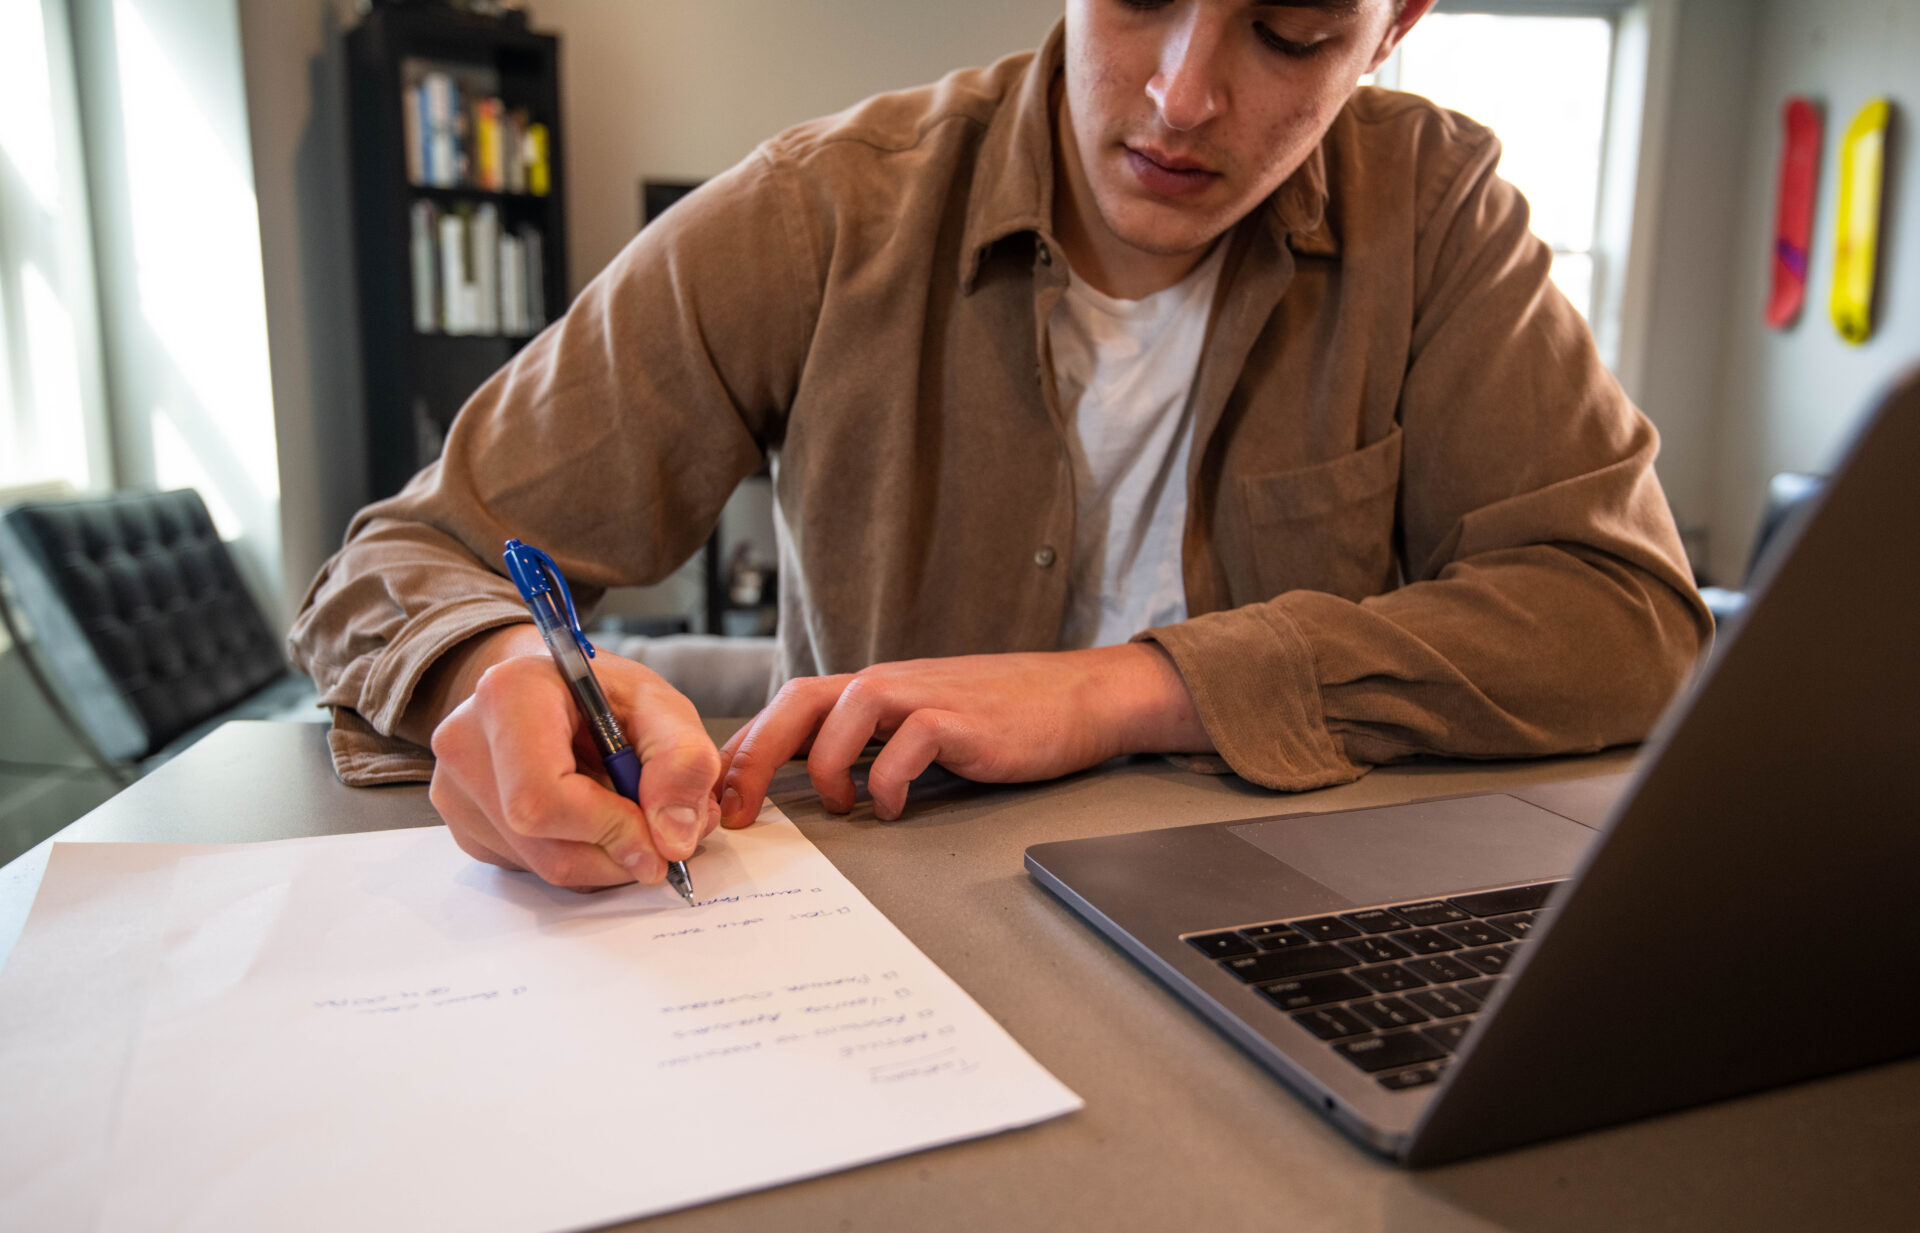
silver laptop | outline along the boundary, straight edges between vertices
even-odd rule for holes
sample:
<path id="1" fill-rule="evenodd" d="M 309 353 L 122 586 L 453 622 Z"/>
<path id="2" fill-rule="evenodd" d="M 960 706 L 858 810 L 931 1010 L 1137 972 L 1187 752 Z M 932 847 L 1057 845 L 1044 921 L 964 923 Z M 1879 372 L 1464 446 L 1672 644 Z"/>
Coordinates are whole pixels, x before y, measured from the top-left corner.
<path id="1" fill-rule="evenodd" d="M 1920 949 L 1920 782 L 1912 759 L 1920 752 L 1920 370 L 1881 399 L 1818 503 L 1758 566 L 1750 598 L 1684 696 L 1668 708 L 1631 776 L 1329 814 L 1277 817 L 1036 845 L 1025 856 L 1029 873 L 1355 1139 L 1408 1166 L 1435 1164 L 1920 1053 L 1910 974 Z"/>

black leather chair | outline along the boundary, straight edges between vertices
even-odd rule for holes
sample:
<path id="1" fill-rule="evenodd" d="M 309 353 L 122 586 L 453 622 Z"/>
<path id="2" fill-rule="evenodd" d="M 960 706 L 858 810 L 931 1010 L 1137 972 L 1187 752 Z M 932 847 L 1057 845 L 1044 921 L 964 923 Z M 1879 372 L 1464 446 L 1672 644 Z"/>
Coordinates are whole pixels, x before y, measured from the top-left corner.
<path id="1" fill-rule="evenodd" d="M 1781 539 L 1782 532 L 1810 509 L 1814 501 L 1825 488 L 1826 476 L 1797 472 L 1780 472 L 1769 480 L 1768 497 L 1742 586 L 1750 586 L 1759 565 L 1770 548 Z M 1747 591 L 1708 586 L 1700 589 L 1702 597 L 1718 623 L 1723 623 L 1738 613 L 1746 602 Z"/>
<path id="2" fill-rule="evenodd" d="M 311 709 L 315 696 L 311 682 L 291 670 L 259 606 L 247 590 L 197 491 L 183 490 L 16 504 L 0 512 L 0 613 L 47 700 L 102 769 L 124 784 L 229 719 L 287 717 Z"/>

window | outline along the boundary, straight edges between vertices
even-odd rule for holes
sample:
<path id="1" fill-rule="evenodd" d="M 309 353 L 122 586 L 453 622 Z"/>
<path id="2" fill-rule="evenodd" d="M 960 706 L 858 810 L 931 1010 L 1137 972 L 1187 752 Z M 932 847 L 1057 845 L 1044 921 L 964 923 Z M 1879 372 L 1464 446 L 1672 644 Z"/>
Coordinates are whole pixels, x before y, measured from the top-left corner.
<path id="1" fill-rule="evenodd" d="M 109 469 L 88 221 L 65 6 L 60 0 L 0 0 L 0 490 L 104 486 Z"/>
<path id="2" fill-rule="evenodd" d="M 1552 279 L 1591 323 L 1607 362 L 1615 362 L 1627 234 L 1626 222 L 1608 218 L 1610 201 L 1631 201 L 1638 132 L 1638 111 L 1618 106 L 1632 85 L 1623 31 L 1639 15 L 1634 4 L 1545 0 L 1440 0 L 1377 73 L 1377 84 L 1420 94 L 1489 126 L 1502 140 L 1501 175 L 1517 186 L 1530 202 L 1532 228 L 1553 250 Z"/>

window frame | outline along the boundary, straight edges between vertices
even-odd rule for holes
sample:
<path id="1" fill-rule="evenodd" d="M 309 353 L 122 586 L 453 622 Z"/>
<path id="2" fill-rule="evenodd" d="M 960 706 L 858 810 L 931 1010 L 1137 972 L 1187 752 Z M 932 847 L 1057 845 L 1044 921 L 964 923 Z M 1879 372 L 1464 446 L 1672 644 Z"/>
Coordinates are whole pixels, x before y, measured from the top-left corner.
<path id="1" fill-rule="evenodd" d="M 1609 22 L 1611 40 L 1593 231 L 1587 253 L 1593 266 L 1587 318 L 1602 358 L 1631 393 L 1637 387 L 1644 360 L 1645 340 L 1635 322 L 1644 320 L 1649 291 L 1652 231 L 1676 0 L 1435 0 L 1432 13 L 1518 17 L 1600 18 Z M 1375 77 L 1384 87 L 1397 88 L 1400 51 L 1397 47 Z M 1554 254 L 1578 251 L 1555 245 Z"/>

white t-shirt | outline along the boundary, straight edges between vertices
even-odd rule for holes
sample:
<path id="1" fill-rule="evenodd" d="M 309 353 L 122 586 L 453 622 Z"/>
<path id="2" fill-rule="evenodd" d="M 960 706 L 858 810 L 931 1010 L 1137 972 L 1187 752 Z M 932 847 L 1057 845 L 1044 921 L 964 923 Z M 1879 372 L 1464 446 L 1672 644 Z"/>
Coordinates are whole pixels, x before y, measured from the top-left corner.
<path id="1" fill-rule="evenodd" d="M 1096 290 L 1074 275 L 1050 319 L 1050 349 L 1074 470 L 1077 518 L 1069 581 L 1069 605 L 1060 640 L 1062 650 L 1119 644 L 1144 629 L 1186 618 L 1181 546 L 1187 505 L 1187 469 L 1192 433 L 1189 399 L 1226 247 L 1218 245 L 1182 282 L 1138 301 L 1115 299 Z"/>

